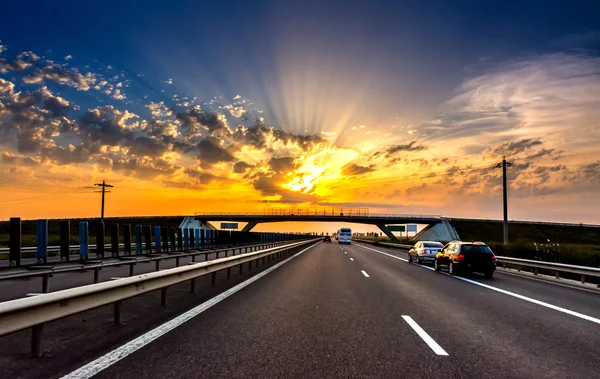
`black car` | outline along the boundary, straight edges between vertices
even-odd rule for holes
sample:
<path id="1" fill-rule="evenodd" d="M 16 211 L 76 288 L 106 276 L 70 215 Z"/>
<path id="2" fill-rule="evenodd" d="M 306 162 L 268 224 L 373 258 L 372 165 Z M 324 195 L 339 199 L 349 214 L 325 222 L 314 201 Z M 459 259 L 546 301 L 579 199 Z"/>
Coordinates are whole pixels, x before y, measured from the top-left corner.
<path id="1" fill-rule="evenodd" d="M 486 278 L 492 278 L 494 272 L 496 268 L 496 257 L 490 248 L 482 242 L 472 242 L 452 241 L 445 246 L 437 255 L 434 264 L 435 270 L 438 271 L 443 267 L 447 268 L 450 275 L 456 275 L 462 273 L 480 272 L 484 274 Z"/>
<path id="2" fill-rule="evenodd" d="M 331 237 L 329 236 L 324 236 L 323 241 L 324 242 L 332 242 L 331 239 Z"/>

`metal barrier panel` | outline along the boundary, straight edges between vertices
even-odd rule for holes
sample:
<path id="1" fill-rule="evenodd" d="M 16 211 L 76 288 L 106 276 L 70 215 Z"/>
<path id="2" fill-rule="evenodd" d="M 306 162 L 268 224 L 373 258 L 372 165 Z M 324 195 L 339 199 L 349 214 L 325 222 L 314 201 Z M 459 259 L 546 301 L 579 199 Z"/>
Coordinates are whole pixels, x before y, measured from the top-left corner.
<path id="1" fill-rule="evenodd" d="M 175 237 L 176 232 L 176 228 L 170 226 L 169 231 L 170 250 L 170 251 L 175 252 L 173 251 L 177 251 L 176 240 L 176 235 Z"/>
<path id="2" fill-rule="evenodd" d="M 9 246 L 9 261 L 11 267 L 16 267 L 20 266 L 21 262 L 22 233 L 22 226 L 20 218 L 10 218 L 10 223 Z"/>
<path id="3" fill-rule="evenodd" d="M 123 227 L 124 247 L 124 255 L 129 256 L 131 255 L 131 225 L 129 224 L 124 224 Z"/>
<path id="4" fill-rule="evenodd" d="M 142 225 L 135 225 L 135 233 L 136 249 L 136 253 L 139 254 L 141 253 L 143 249 L 142 244 Z"/>
<path id="5" fill-rule="evenodd" d="M 60 226 L 60 258 L 61 262 L 69 262 L 70 258 L 70 221 L 66 220 L 65 221 L 61 221 Z"/>
<path id="6" fill-rule="evenodd" d="M 194 234 L 194 230 L 193 228 L 189 228 L 189 247 L 190 249 L 194 249 L 196 245 L 195 242 L 194 238 L 195 238 Z"/>
<path id="7" fill-rule="evenodd" d="M 143 231 L 144 233 L 145 247 L 146 253 L 151 253 L 152 249 L 151 230 L 151 226 L 149 225 L 144 225 Z"/>
<path id="8" fill-rule="evenodd" d="M 183 233 L 184 243 L 184 250 L 189 250 L 189 229 L 185 228 L 186 229 L 182 229 Z"/>
<path id="9" fill-rule="evenodd" d="M 38 219 L 37 222 L 37 264 L 43 264 L 47 263 L 47 254 L 48 232 L 48 223 L 46 219 Z"/>
<path id="10" fill-rule="evenodd" d="M 169 251 L 168 244 L 169 240 L 168 235 L 168 227 L 160 227 L 161 229 L 162 247 L 165 253 Z"/>
<path id="11" fill-rule="evenodd" d="M 211 232 L 213 232 L 209 229 L 205 229 L 206 241 L 206 247 L 210 247 L 209 248 L 212 246 L 211 241 Z"/>
<path id="12" fill-rule="evenodd" d="M 105 246 L 104 247 L 105 241 L 105 234 L 104 223 L 97 223 L 96 226 L 96 255 L 98 259 L 102 259 L 104 258 Z"/>
<path id="13" fill-rule="evenodd" d="M 110 229 L 111 239 L 111 253 L 113 257 L 118 257 L 119 255 L 119 225 L 116 223 L 112 223 L 114 224 L 110 224 L 109 231 Z"/>
<path id="14" fill-rule="evenodd" d="M 205 248 L 206 246 L 206 236 L 205 231 L 206 230 L 202 229 L 200 231 L 201 245 L 200 243 L 201 248 Z"/>
<path id="15" fill-rule="evenodd" d="M 180 228 L 177 232 L 177 236 L 178 250 L 182 251 L 184 249 L 183 242 L 183 234 L 181 229 Z"/>
<path id="16" fill-rule="evenodd" d="M 83 261 L 87 260 L 89 253 L 89 241 L 88 226 L 88 222 L 79 222 L 79 229 L 80 251 L 80 260 Z"/>

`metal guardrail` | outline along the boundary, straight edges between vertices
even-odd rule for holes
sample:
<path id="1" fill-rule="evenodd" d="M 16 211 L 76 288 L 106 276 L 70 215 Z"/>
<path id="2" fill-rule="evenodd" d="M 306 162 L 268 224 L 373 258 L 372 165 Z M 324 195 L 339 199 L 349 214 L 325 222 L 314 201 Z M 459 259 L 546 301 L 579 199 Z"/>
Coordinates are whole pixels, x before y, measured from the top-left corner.
<path id="1" fill-rule="evenodd" d="M 554 226 L 575 227 L 600 228 L 600 225 L 596 224 L 574 223 L 564 223 L 544 221 L 526 220 L 508 220 L 509 224 L 530 224 L 546 226 Z M 498 223 L 502 223 L 503 220 L 488 219 L 466 218 L 460 218 L 448 217 L 449 222 L 456 221 L 481 222 Z"/>
<path id="2" fill-rule="evenodd" d="M 519 267 L 534 268 L 534 274 L 538 276 L 539 269 L 554 271 L 556 279 L 560 278 L 560 272 L 581 275 L 581 283 L 585 283 L 586 276 L 596 277 L 600 278 L 600 268 L 551 262 L 501 256 L 496 256 L 497 262 L 505 267 L 507 265 L 511 265 Z M 369 243 L 376 243 L 385 246 L 402 249 L 411 249 L 413 245 L 406 245 L 383 242 L 379 242 L 372 240 L 366 240 L 354 239 L 357 241 Z"/>
<path id="3" fill-rule="evenodd" d="M 49 263 L 42 265 L 30 265 L 19 268 L 5 268 L 6 272 L 0 269 L 0 281 L 5 280 L 40 278 L 42 279 L 41 293 L 49 293 L 50 278 L 55 274 L 93 272 L 93 283 L 99 283 L 99 272 L 105 268 L 124 266 L 129 266 L 129 276 L 134 276 L 134 265 L 146 263 L 155 262 L 156 266 L 156 271 L 160 271 L 160 261 L 175 259 L 177 268 L 181 259 L 192 257 L 192 262 L 196 262 L 196 256 L 204 255 L 206 261 L 213 253 L 217 260 L 221 253 L 226 257 L 231 249 L 231 256 L 237 255 L 235 251 L 239 249 L 239 255 L 245 253 L 256 251 L 259 249 L 277 247 L 292 241 L 271 241 L 254 244 L 245 244 L 225 246 L 207 249 L 132 255 L 98 260 L 91 259 L 86 261 L 66 263 L 61 262 Z"/>
<path id="4" fill-rule="evenodd" d="M 497 262 L 504 266 L 508 264 L 520 267 L 534 268 L 534 275 L 538 274 L 539 269 L 554 271 L 557 279 L 560 277 L 560 273 L 563 272 L 574 274 L 581 275 L 581 283 L 585 283 L 586 276 L 596 277 L 600 277 L 600 268 L 559 263 L 533 260 L 509 257 L 501 256 L 497 256 Z"/>
<path id="5" fill-rule="evenodd" d="M 38 248 L 35 246 L 31 247 L 21 247 L 21 253 L 36 253 Z M 47 249 L 48 252 L 60 252 L 60 246 L 48 246 Z M 79 251 L 81 245 L 69 245 L 69 251 Z M 8 254 L 10 250 L 9 248 L 0 248 L 0 254 Z M 91 251 L 96 249 L 96 244 L 89 244 L 88 247 Z M 104 244 L 105 248 L 111 248 L 112 245 L 110 243 Z M 124 244 L 119 244 L 120 249 L 124 247 Z M 130 246 L 135 247 L 136 246 L 134 242 Z"/>
<path id="6" fill-rule="evenodd" d="M 191 280 L 192 288 L 195 288 L 195 279 L 202 276 L 239 265 L 241 271 L 242 264 L 266 258 L 270 260 L 273 255 L 279 255 L 292 252 L 303 246 L 319 241 L 321 239 L 311 239 L 240 255 L 223 258 L 212 261 L 201 262 L 156 272 L 138 275 L 133 277 L 116 279 L 112 281 L 89 285 L 0 303 L 0 336 L 32 327 L 32 355 L 41 356 L 41 327 L 46 323 L 112 303 L 115 307 L 114 320 L 116 324 L 121 324 L 122 306 L 122 301 L 142 294 L 161 289 L 162 291 L 161 302 L 166 305 L 167 287 Z"/>

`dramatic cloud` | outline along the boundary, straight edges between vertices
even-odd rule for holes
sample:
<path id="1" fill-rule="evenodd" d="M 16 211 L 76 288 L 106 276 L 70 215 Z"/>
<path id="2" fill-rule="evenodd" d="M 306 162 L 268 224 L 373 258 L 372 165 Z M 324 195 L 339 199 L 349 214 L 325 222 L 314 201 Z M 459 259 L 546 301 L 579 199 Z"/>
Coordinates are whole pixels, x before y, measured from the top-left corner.
<path id="1" fill-rule="evenodd" d="M 245 162 L 241 161 L 237 162 L 236 162 L 233 167 L 233 172 L 239 174 L 245 173 L 248 169 L 252 168 L 253 166 Z"/>
<path id="2" fill-rule="evenodd" d="M 64 85 L 70 86 L 79 90 L 86 91 L 90 89 L 90 86 L 96 82 L 96 78 L 94 74 L 88 72 L 88 73 L 84 75 L 80 73 L 75 69 L 71 69 L 47 62 L 47 65 L 43 68 L 35 71 L 23 78 L 23 82 L 28 84 L 39 83 L 43 81 L 52 81 Z"/>
<path id="3" fill-rule="evenodd" d="M 374 165 L 366 166 L 361 166 L 354 163 L 349 163 L 342 167 L 342 174 L 345 175 L 349 176 L 362 175 L 375 171 Z"/>

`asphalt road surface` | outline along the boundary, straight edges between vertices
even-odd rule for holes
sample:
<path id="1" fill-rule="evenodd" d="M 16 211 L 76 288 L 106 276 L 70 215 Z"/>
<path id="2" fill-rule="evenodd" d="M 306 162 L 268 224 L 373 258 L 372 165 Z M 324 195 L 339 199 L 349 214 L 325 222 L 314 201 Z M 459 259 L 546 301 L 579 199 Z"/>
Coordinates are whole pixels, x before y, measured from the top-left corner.
<path id="1" fill-rule="evenodd" d="M 273 266 L 251 278 L 252 283 L 242 282 L 201 306 L 190 307 L 186 317 L 172 317 L 166 327 L 138 331 L 136 343 L 126 343 L 134 338 L 122 338 L 76 359 L 64 360 L 62 365 L 46 372 L 46 377 L 56 377 L 71 373 L 80 378 L 97 372 L 95 377 L 104 378 L 386 378 L 598 378 L 600 374 L 600 295 L 593 293 L 498 273 L 489 281 L 482 277 L 456 278 L 404 261 L 406 255 L 397 250 L 356 243 L 349 245 L 319 243 L 279 266 Z"/>

